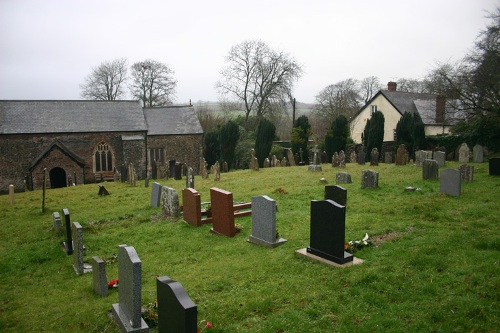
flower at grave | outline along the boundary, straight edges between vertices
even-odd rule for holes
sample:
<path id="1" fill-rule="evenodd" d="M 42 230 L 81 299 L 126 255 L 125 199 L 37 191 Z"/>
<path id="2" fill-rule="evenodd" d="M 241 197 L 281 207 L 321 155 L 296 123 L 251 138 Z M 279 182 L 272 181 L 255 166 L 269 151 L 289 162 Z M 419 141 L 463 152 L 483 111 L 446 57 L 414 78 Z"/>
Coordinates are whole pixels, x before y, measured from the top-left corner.
<path id="1" fill-rule="evenodd" d="M 349 241 L 348 243 L 344 243 L 344 249 L 349 252 L 353 253 L 365 247 L 371 246 L 372 244 L 371 239 L 370 241 L 369 236 L 366 232 L 365 235 L 363 239 L 361 240 Z"/>
<path id="2" fill-rule="evenodd" d="M 108 288 L 117 288 L 118 286 L 119 280 L 117 279 L 113 279 L 115 280 L 111 280 L 108 284 Z"/>
<path id="3" fill-rule="evenodd" d="M 201 333 L 205 331 L 206 328 L 210 329 L 214 326 L 211 323 L 211 322 L 205 320 L 201 320 L 199 326 L 200 326 L 204 327 L 202 329 L 198 329 L 197 332 L 197 333 Z"/>
<path id="4" fill-rule="evenodd" d="M 145 321 L 150 328 L 154 327 L 158 325 L 158 304 L 156 299 L 155 301 L 144 306 L 145 311 L 144 312 L 143 317 Z"/>

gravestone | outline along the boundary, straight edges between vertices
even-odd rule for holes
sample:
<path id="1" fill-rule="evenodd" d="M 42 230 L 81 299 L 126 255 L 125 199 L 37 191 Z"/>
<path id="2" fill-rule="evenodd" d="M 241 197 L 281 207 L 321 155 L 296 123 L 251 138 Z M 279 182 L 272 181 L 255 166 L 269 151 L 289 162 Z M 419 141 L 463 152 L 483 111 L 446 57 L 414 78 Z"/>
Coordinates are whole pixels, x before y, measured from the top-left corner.
<path id="1" fill-rule="evenodd" d="M 197 305 L 192 301 L 183 287 L 179 282 L 171 279 L 167 276 L 157 277 L 156 283 L 157 289 L 158 313 L 158 333 L 176 332 L 189 333 L 196 333 L 198 321 L 197 318 Z"/>
<path id="2" fill-rule="evenodd" d="M 61 230 L 62 226 L 61 220 L 59 212 L 53 212 L 52 215 L 53 224 L 53 228 L 56 232 L 57 231 Z"/>
<path id="3" fill-rule="evenodd" d="M 105 267 L 105 263 L 99 256 L 94 256 L 92 259 L 93 283 L 93 289 L 95 293 L 101 296 L 108 296 L 108 285 Z"/>
<path id="4" fill-rule="evenodd" d="M 440 172 L 440 193 L 444 193 L 453 196 L 460 196 L 461 192 L 461 178 L 460 171 L 456 169 L 445 169 Z"/>
<path id="5" fill-rule="evenodd" d="M 427 160 L 427 154 L 425 151 L 421 150 L 415 152 L 415 166 L 419 166 L 420 168 L 423 164 L 423 162 L 426 158 Z"/>
<path id="6" fill-rule="evenodd" d="M 438 165 L 438 167 L 442 167 L 446 165 L 446 153 L 441 151 L 434 151 L 433 154 L 433 159 L 437 161 Z"/>
<path id="7" fill-rule="evenodd" d="M 323 200 L 319 201 L 313 200 L 311 204 L 310 233 L 310 246 L 305 250 L 309 253 L 333 262 L 339 264 L 344 264 L 353 261 L 353 255 L 344 251 L 345 233 L 345 218 L 346 208 L 331 200 Z"/>
<path id="8" fill-rule="evenodd" d="M 112 312 L 114 320 L 116 321 L 122 332 L 148 332 L 149 328 L 141 317 L 142 295 L 141 285 L 142 281 L 142 263 L 134 247 L 125 245 L 119 245 L 118 250 L 118 276 L 119 282 L 118 303 L 112 304 Z"/>
<path id="9" fill-rule="evenodd" d="M 263 196 L 252 196 L 252 233 L 249 237 L 248 241 L 252 243 L 272 248 L 276 247 L 286 242 L 288 240 L 278 237 L 276 229 L 276 201 L 265 195 Z"/>
<path id="10" fill-rule="evenodd" d="M 372 188 L 378 188 L 378 180 L 379 176 L 378 172 L 377 172 L 373 170 L 363 170 L 362 173 L 361 189 Z"/>
<path id="11" fill-rule="evenodd" d="M 439 179 L 438 178 L 438 169 L 439 169 L 437 161 L 429 159 L 427 159 L 423 161 L 422 168 L 422 174 L 423 180 Z"/>
<path id="12" fill-rule="evenodd" d="M 470 155 L 469 157 L 469 152 L 470 150 L 467 144 L 466 143 L 462 143 L 459 150 L 459 162 L 462 163 L 469 163 Z"/>
<path id="13" fill-rule="evenodd" d="M 293 155 L 292 149 L 287 149 L 287 158 L 290 164 L 290 166 L 296 166 L 295 159 Z"/>
<path id="14" fill-rule="evenodd" d="M 79 275 L 85 273 L 84 264 L 84 256 L 83 235 L 83 231 L 82 227 L 79 222 L 73 222 L 72 232 L 73 246 L 73 267 L 76 274 Z"/>
<path id="15" fill-rule="evenodd" d="M 282 167 L 286 167 L 288 166 L 288 162 L 286 158 L 287 157 L 283 157 L 282 162 L 281 160 L 281 165 Z"/>
<path id="16" fill-rule="evenodd" d="M 364 165 L 366 161 L 366 154 L 364 150 L 364 146 L 361 146 L 358 152 L 357 159 L 357 163 L 360 165 Z"/>
<path id="17" fill-rule="evenodd" d="M 166 186 L 162 186 L 161 196 L 162 204 L 162 209 L 163 213 L 167 216 L 171 216 L 175 217 L 179 216 L 180 212 L 179 202 L 178 197 L 178 195 L 175 189 Z"/>
<path id="18" fill-rule="evenodd" d="M 379 160 L 379 153 L 377 148 L 376 147 L 372 149 L 370 157 L 370 165 L 373 166 L 378 166 Z"/>
<path id="19" fill-rule="evenodd" d="M 201 207 L 201 197 L 198 192 L 194 189 L 190 188 L 186 188 L 182 190 L 183 208 L 183 217 L 186 222 L 191 225 L 196 226 L 202 226 Z"/>
<path id="20" fill-rule="evenodd" d="M 193 168 L 189 167 L 187 170 L 186 179 L 186 188 L 194 188 L 194 172 Z"/>
<path id="21" fill-rule="evenodd" d="M 210 191 L 211 206 L 212 218 L 213 226 L 211 230 L 214 233 L 220 234 L 229 237 L 234 237 L 236 233 L 234 213 L 233 204 L 233 196 L 232 192 L 230 192 L 216 188 L 211 188 Z"/>
<path id="22" fill-rule="evenodd" d="M 459 166 L 459 170 L 461 175 L 461 180 L 467 182 L 471 182 L 473 181 L 474 173 L 474 166 L 467 164 L 462 164 Z"/>
<path id="23" fill-rule="evenodd" d="M 182 164 L 180 162 L 176 162 L 174 166 L 174 179 L 177 180 L 181 180 L 182 178 Z"/>
<path id="24" fill-rule="evenodd" d="M 339 153 L 339 161 L 338 166 L 341 168 L 345 168 L 345 162 L 346 164 L 345 158 L 346 160 L 345 154 L 343 150 L 342 149 Z"/>
<path id="25" fill-rule="evenodd" d="M 104 196 L 109 195 L 109 193 L 106 189 L 102 184 L 98 184 L 99 188 L 98 195 L 100 196 Z"/>
<path id="26" fill-rule="evenodd" d="M 201 175 L 202 179 L 206 179 L 208 178 L 207 163 L 203 158 L 203 160 L 201 167 L 200 165 L 201 171 Z"/>
<path id="27" fill-rule="evenodd" d="M 264 161 L 263 167 L 266 168 L 270 167 L 270 162 L 269 158 L 266 158 Z"/>
<path id="28" fill-rule="evenodd" d="M 393 163 L 393 156 L 392 152 L 385 152 L 385 163 L 389 164 Z"/>
<path id="29" fill-rule="evenodd" d="M 271 164 L 272 167 L 276 167 L 278 162 L 278 160 L 276 156 L 277 155 L 273 155 L 272 157 Z"/>
<path id="30" fill-rule="evenodd" d="M 484 150 L 482 146 L 478 144 L 476 144 L 473 148 L 473 162 L 478 163 L 483 163 L 484 161 Z"/>
<path id="31" fill-rule="evenodd" d="M 339 172 L 337 173 L 336 174 L 336 182 L 337 184 L 352 183 L 351 175 L 347 172 Z"/>
<path id="32" fill-rule="evenodd" d="M 333 155 L 332 160 L 332 167 L 339 167 L 339 156 L 337 152 L 336 151 Z"/>
<path id="33" fill-rule="evenodd" d="M 489 159 L 489 175 L 493 175 L 496 176 L 500 175 L 500 157 L 497 157 Z"/>
<path id="34" fill-rule="evenodd" d="M 398 165 L 406 165 L 407 163 L 407 155 L 408 153 L 404 144 L 400 144 L 397 150 L 395 164 Z"/>
<path id="35" fill-rule="evenodd" d="M 220 165 L 218 161 L 216 161 L 216 162 L 213 166 L 214 181 L 220 181 Z"/>
<path id="36" fill-rule="evenodd" d="M 229 171 L 228 168 L 228 164 L 225 160 L 222 165 L 222 171 L 223 173 L 227 173 Z"/>
<path id="37" fill-rule="evenodd" d="M 321 154 L 321 159 L 320 157 L 321 163 L 327 163 L 328 159 L 328 157 L 326 151 L 323 151 Z"/>
<path id="38" fill-rule="evenodd" d="M 353 151 L 355 150 L 351 151 L 350 158 L 349 162 L 352 163 L 356 163 L 357 161 L 357 155 L 355 151 Z"/>
<path id="39" fill-rule="evenodd" d="M 62 243 L 64 247 L 67 254 L 68 255 L 74 254 L 73 253 L 73 247 L 72 234 L 69 210 L 66 208 L 62 209 L 65 220 L 66 236 L 66 241 Z"/>
<path id="40" fill-rule="evenodd" d="M 325 187 L 324 200 L 331 200 L 339 204 L 339 205 L 346 206 L 347 202 L 347 190 L 344 188 L 340 186 L 336 185 L 327 185 Z"/>
<path id="41" fill-rule="evenodd" d="M 146 188 L 150 186 L 149 185 L 150 177 L 149 176 L 144 179 L 144 184 Z"/>
<path id="42" fill-rule="evenodd" d="M 152 188 L 150 200 L 150 206 L 153 207 L 158 207 L 160 206 L 161 198 L 161 185 L 157 182 L 153 182 L 152 184 Z"/>
<path id="43" fill-rule="evenodd" d="M 315 145 L 313 149 L 309 152 L 313 153 L 312 164 L 311 163 L 308 167 L 308 171 L 310 171 L 317 172 L 322 171 L 322 166 L 321 168 L 319 157 L 319 153 L 317 145 Z"/>

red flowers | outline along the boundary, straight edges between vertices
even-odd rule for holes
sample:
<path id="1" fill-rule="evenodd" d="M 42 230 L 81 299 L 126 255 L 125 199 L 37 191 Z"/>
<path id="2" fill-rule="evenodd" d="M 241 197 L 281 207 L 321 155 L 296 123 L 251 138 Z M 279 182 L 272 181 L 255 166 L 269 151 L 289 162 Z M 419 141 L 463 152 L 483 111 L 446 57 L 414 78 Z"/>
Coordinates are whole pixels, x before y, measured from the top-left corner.
<path id="1" fill-rule="evenodd" d="M 111 280 L 108 284 L 108 288 L 118 287 L 118 284 L 119 280 L 117 279 L 113 279 L 115 280 Z"/>
<path id="2" fill-rule="evenodd" d="M 207 328 L 212 328 L 213 327 L 211 323 L 207 321 L 205 325 Z"/>
<path id="3" fill-rule="evenodd" d="M 211 323 L 208 321 L 203 320 L 200 322 L 200 326 L 203 322 L 205 322 L 204 326 L 205 326 L 204 328 L 200 330 L 198 328 L 197 333 L 201 333 L 206 329 L 208 328 L 209 329 L 213 327 Z"/>

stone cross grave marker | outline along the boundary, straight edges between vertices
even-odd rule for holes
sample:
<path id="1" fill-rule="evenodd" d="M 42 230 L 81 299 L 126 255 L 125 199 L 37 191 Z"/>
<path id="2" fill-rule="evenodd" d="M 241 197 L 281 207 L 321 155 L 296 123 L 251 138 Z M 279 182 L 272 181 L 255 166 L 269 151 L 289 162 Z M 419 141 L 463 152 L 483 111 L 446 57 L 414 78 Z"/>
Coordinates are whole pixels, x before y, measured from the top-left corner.
<path id="1" fill-rule="evenodd" d="M 186 188 L 182 190 L 183 208 L 183 217 L 186 222 L 191 225 L 196 226 L 202 226 L 201 207 L 201 198 L 198 192 L 191 188 Z"/>
<path id="2" fill-rule="evenodd" d="M 53 212 L 52 215 L 53 225 L 53 229 L 56 231 L 60 231 L 62 227 L 61 219 L 60 216 L 59 212 Z"/>
<path id="3" fill-rule="evenodd" d="M 326 185 L 325 188 L 324 196 L 324 200 L 331 200 L 343 206 L 346 206 L 347 202 L 347 190 L 344 188 L 340 186 L 336 185 Z"/>
<path id="4" fill-rule="evenodd" d="M 156 283 L 157 289 L 158 313 L 158 333 L 169 332 L 177 332 L 196 333 L 198 321 L 197 318 L 197 305 L 192 301 L 182 285 L 178 282 L 169 278 L 168 276 L 157 277 Z"/>
<path id="5" fill-rule="evenodd" d="M 461 164 L 459 167 L 459 169 L 461 176 L 462 181 L 468 182 L 472 182 L 474 177 L 474 167 L 473 165 L 465 164 Z"/>
<path id="6" fill-rule="evenodd" d="M 311 205 L 310 230 L 310 246 L 305 250 L 309 253 L 333 262 L 339 264 L 344 264 L 353 261 L 353 255 L 344 251 L 345 233 L 345 215 L 346 211 L 345 207 L 331 200 L 312 200 Z"/>
<path id="7" fill-rule="evenodd" d="M 496 176 L 500 175 L 500 157 L 496 157 L 494 158 L 490 158 L 489 161 L 489 175 Z"/>
<path id="8" fill-rule="evenodd" d="M 108 296 L 108 285 L 106 273 L 105 263 L 99 256 L 93 256 L 92 259 L 93 284 L 93 289 L 95 293 L 101 296 Z"/>
<path id="9" fill-rule="evenodd" d="M 473 162 L 478 163 L 483 163 L 484 161 L 484 150 L 482 146 L 478 144 L 476 144 L 473 148 Z"/>
<path id="10" fill-rule="evenodd" d="M 434 151 L 433 154 L 433 159 L 437 161 L 438 165 L 438 167 L 442 167 L 445 166 L 446 162 L 446 153 L 441 151 Z"/>
<path id="11" fill-rule="evenodd" d="M 160 207 L 161 197 L 162 190 L 161 192 L 161 187 L 160 183 L 156 182 L 152 182 L 152 187 L 150 201 L 150 206 L 153 207 Z"/>
<path id="12" fill-rule="evenodd" d="M 373 170 L 363 170 L 362 173 L 361 189 L 372 188 L 378 188 L 378 183 L 379 173 Z"/>
<path id="13" fill-rule="evenodd" d="M 162 199 L 162 210 L 165 215 L 168 216 L 178 217 L 180 213 L 180 209 L 178 195 L 175 189 L 166 186 L 162 186 L 161 201 Z"/>
<path id="14" fill-rule="evenodd" d="M 347 172 L 339 172 L 337 173 L 336 174 L 336 182 L 337 184 L 352 183 L 351 175 Z"/>
<path id="15" fill-rule="evenodd" d="M 276 201 L 265 195 L 263 196 L 252 196 L 252 233 L 249 237 L 248 241 L 252 243 L 268 247 L 273 248 L 285 243 L 288 240 L 277 237 L 276 226 Z"/>
<path id="16" fill-rule="evenodd" d="M 125 245 L 119 245 L 118 250 L 118 264 L 119 296 L 118 294 L 119 303 L 112 304 L 112 310 L 113 316 L 118 325 L 123 332 L 148 332 L 149 328 L 141 317 L 142 295 L 142 276 L 142 263 L 134 247 Z"/>
<path id="17" fill-rule="evenodd" d="M 438 169 L 439 169 L 437 161 L 429 159 L 425 159 L 423 162 L 422 167 L 422 174 L 423 180 L 438 179 Z"/>
<path id="18" fill-rule="evenodd" d="M 469 152 L 470 150 L 467 144 L 466 143 L 462 143 L 459 150 L 459 162 L 462 163 L 469 163 L 469 157 L 470 159 Z"/>
<path id="19" fill-rule="evenodd" d="M 461 178 L 460 171 L 456 169 L 445 169 L 440 172 L 440 193 L 444 193 L 453 196 L 460 196 L 461 192 Z"/>
<path id="20" fill-rule="evenodd" d="M 63 210 L 62 209 L 65 220 L 66 236 L 66 240 L 63 244 L 64 248 L 68 256 L 69 255 L 73 254 L 73 246 L 72 235 L 70 217 L 69 209 L 65 208 Z"/>

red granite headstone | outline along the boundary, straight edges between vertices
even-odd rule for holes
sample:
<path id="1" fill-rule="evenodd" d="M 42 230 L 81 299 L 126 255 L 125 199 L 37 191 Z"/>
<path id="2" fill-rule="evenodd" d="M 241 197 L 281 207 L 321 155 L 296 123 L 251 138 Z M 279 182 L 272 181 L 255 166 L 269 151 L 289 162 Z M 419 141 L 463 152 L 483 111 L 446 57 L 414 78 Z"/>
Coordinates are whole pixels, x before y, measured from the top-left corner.
<path id="1" fill-rule="evenodd" d="M 191 225 L 196 226 L 202 226 L 201 215 L 201 198 L 199 194 L 195 189 L 189 188 L 182 189 L 183 211 L 184 220 Z"/>
<path id="2" fill-rule="evenodd" d="M 210 191 L 211 203 L 212 219 L 213 227 L 211 230 L 212 232 L 230 237 L 234 237 L 236 233 L 235 224 L 235 220 L 233 204 L 233 194 L 230 192 L 216 188 L 211 188 Z"/>

